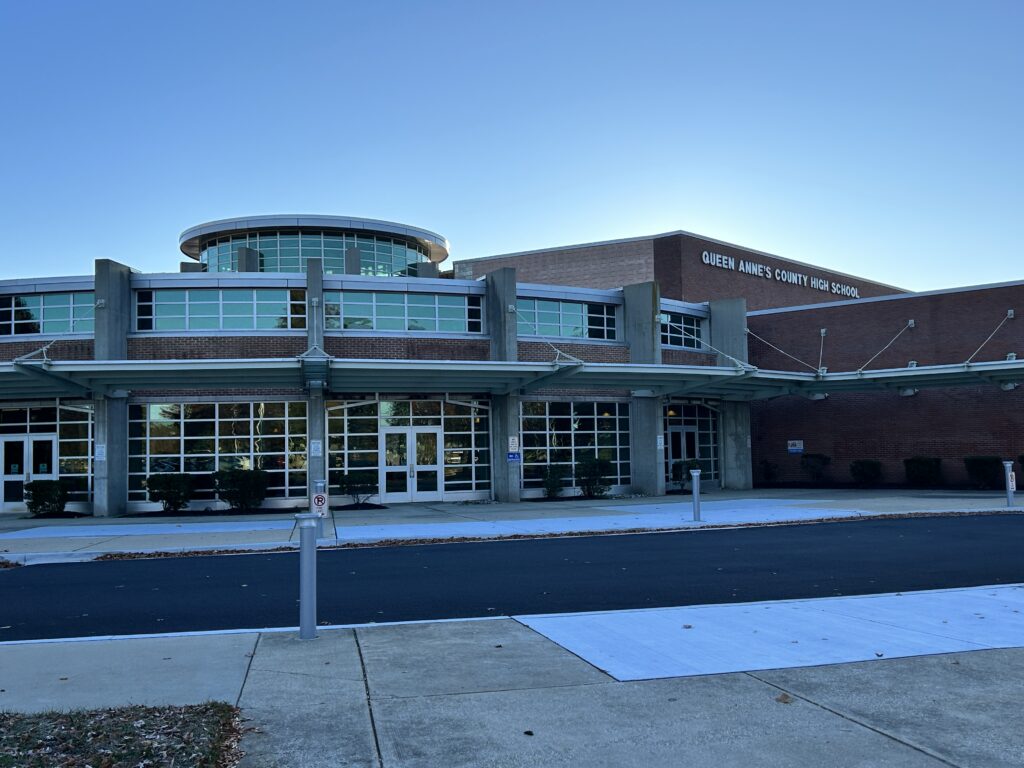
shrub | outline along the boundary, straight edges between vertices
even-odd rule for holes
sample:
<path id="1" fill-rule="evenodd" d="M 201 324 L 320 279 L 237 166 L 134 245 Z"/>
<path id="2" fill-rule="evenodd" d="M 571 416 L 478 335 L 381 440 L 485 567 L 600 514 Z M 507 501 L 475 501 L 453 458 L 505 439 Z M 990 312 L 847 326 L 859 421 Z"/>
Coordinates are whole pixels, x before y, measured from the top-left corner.
<path id="1" fill-rule="evenodd" d="M 903 460 L 908 484 L 915 487 L 939 487 L 945 484 L 940 458 L 916 456 Z"/>
<path id="2" fill-rule="evenodd" d="M 575 473 L 576 483 L 585 498 L 597 498 L 605 496 L 610 488 L 605 479 L 612 473 L 612 465 L 610 461 L 592 456 L 586 456 L 577 461 L 575 465 Z"/>
<path id="3" fill-rule="evenodd" d="M 688 460 L 678 460 L 673 462 L 671 470 L 673 481 L 684 485 L 691 480 L 690 470 L 696 469 L 700 469 L 700 465 L 698 461 L 693 458 Z"/>
<path id="4" fill-rule="evenodd" d="M 967 474 L 971 484 L 980 489 L 997 489 L 1004 486 L 1004 471 L 1001 458 L 997 456 L 969 456 L 964 458 L 964 462 Z"/>
<path id="5" fill-rule="evenodd" d="M 823 454 L 815 453 L 806 453 L 801 456 L 801 466 L 806 473 L 810 476 L 812 482 L 819 483 L 824 479 L 827 467 L 831 464 L 831 457 Z"/>
<path id="6" fill-rule="evenodd" d="M 863 487 L 873 487 L 878 486 L 881 482 L 883 474 L 882 464 L 879 460 L 871 459 L 862 459 L 851 462 L 850 467 L 850 473 L 855 483 Z"/>
<path id="7" fill-rule="evenodd" d="M 353 505 L 361 505 L 366 503 L 377 491 L 377 485 L 364 474 L 355 472 L 351 473 L 346 473 L 339 478 L 338 483 L 340 494 L 351 497 Z"/>
<path id="8" fill-rule="evenodd" d="M 559 464 L 549 464 L 544 467 L 542 479 L 544 491 L 546 498 L 558 498 L 562 493 L 564 486 L 564 482 L 569 473 L 567 466 Z"/>
<path id="9" fill-rule="evenodd" d="M 247 510 L 258 508 L 266 497 L 268 482 L 268 475 L 263 470 L 252 470 L 230 469 L 213 473 L 216 489 L 220 499 L 228 503 L 231 508 L 237 510 Z"/>
<path id="10" fill-rule="evenodd" d="M 188 474 L 164 473 L 149 475 L 146 480 L 146 484 L 150 499 L 161 503 L 164 512 L 171 513 L 177 513 L 188 505 L 192 498 L 194 490 L 193 476 Z"/>
<path id="11" fill-rule="evenodd" d="M 64 512 L 68 497 L 66 485 L 61 480 L 36 480 L 24 484 L 24 493 L 27 508 L 32 516 L 53 515 L 58 515 Z"/>

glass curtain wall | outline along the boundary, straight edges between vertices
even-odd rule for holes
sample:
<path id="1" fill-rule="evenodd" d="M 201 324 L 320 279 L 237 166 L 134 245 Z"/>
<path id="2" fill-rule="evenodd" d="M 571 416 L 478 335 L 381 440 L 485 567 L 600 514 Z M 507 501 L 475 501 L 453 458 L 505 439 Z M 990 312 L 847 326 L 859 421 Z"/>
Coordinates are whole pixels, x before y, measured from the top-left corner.
<path id="1" fill-rule="evenodd" d="M 284 402 L 184 402 L 129 404 L 129 501 L 148 501 L 145 480 L 150 473 L 186 473 L 194 475 L 197 500 L 214 500 L 212 471 L 235 469 L 261 469 L 269 474 L 268 498 L 303 497 L 307 496 L 307 409 L 305 400 Z"/>
<path id="2" fill-rule="evenodd" d="M 354 291 L 324 291 L 325 330 L 376 330 L 469 333 L 480 333 L 482 329 L 481 297 L 461 295 Z"/>
<path id="3" fill-rule="evenodd" d="M 521 403 L 521 431 L 523 455 L 523 487 L 529 489 L 543 487 L 544 474 L 548 465 L 559 465 L 565 474 L 565 487 L 575 487 L 575 463 L 586 457 L 596 457 L 611 462 L 612 472 L 608 479 L 610 485 L 627 485 L 631 483 L 629 425 L 629 402 L 605 401 L 568 402 L 554 401 L 526 401 Z"/>
<path id="4" fill-rule="evenodd" d="M 0 336 L 40 334 L 94 333 L 94 292 L 81 292 L 34 294 L 0 296 Z"/>
<path id="5" fill-rule="evenodd" d="M 161 289 L 136 291 L 136 331 L 239 330 L 263 330 L 304 329 L 306 325 L 306 291 L 302 289 L 210 289 Z"/>

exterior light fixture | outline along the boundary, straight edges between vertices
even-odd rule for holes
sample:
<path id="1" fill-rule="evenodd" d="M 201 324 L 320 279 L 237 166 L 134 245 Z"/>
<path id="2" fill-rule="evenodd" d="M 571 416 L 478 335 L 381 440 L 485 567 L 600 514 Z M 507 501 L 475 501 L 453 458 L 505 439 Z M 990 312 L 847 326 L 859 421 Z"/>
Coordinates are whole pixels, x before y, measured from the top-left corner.
<path id="1" fill-rule="evenodd" d="M 1004 382 L 1000 384 L 1000 389 L 1007 392 L 1015 390 L 1019 387 L 1019 382 Z"/>
<path id="2" fill-rule="evenodd" d="M 909 397 L 913 396 L 917 394 L 919 390 L 915 388 L 909 387 L 905 387 L 898 390 L 901 397 Z"/>

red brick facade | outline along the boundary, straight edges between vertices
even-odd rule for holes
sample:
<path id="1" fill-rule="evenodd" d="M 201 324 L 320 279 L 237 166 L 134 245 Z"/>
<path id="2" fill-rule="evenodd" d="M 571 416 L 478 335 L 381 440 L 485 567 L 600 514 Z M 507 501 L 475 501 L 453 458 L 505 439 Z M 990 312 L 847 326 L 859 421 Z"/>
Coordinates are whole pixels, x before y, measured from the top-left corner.
<path id="1" fill-rule="evenodd" d="M 153 359 L 158 360 L 222 359 L 277 358 L 295 357 L 305 352 L 308 347 L 305 336 L 268 335 L 264 336 L 185 336 L 163 337 L 133 337 L 128 339 L 128 358 L 134 360 Z"/>
<path id="2" fill-rule="evenodd" d="M 589 362 L 620 363 L 629 363 L 629 349 L 624 345 L 614 344 L 589 344 L 572 342 L 561 339 L 552 339 L 551 345 L 538 341 L 519 341 L 518 346 L 518 360 L 524 362 L 546 362 L 553 361 L 557 354 L 552 346 L 574 357 Z"/>
<path id="3" fill-rule="evenodd" d="M 352 359 L 400 359 L 423 360 L 487 360 L 489 355 L 489 341 L 485 339 L 459 339 L 392 337 L 335 337 L 329 336 L 324 339 L 325 351 L 333 357 Z"/>
<path id="4" fill-rule="evenodd" d="M 79 360 L 92 360 L 94 353 L 93 339 L 72 339 L 70 340 L 56 340 L 48 348 L 46 354 L 49 359 L 66 361 Z M 0 342 L 0 360 L 9 361 L 32 353 L 41 349 L 50 342 L 38 340 L 36 341 L 6 341 Z"/>

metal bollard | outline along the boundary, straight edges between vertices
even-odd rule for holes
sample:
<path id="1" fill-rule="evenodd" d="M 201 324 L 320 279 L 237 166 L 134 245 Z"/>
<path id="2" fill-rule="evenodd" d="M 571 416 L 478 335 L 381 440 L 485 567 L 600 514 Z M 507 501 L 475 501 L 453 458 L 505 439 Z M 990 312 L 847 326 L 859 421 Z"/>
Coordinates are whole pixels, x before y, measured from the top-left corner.
<path id="1" fill-rule="evenodd" d="M 692 469 L 690 472 L 692 480 L 693 521 L 701 522 L 700 507 L 700 477 L 701 471 L 698 469 Z"/>
<path id="2" fill-rule="evenodd" d="M 1012 508 L 1015 504 L 1014 497 L 1014 493 L 1016 489 L 1015 475 L 1012 469 L 1013 465 L 1013 461 L 1003 461 L 1006 489 L 1007 506 Z"/>
<path id="3" fill-rule="evenodd" d="M 317 635 L 316 601 L 317 585 L 316 559 L 317 555 L 316 532 L 318 516 L 316 513 L 297 513 L 295 517 L 298 524 L 300 535 L 300 591 L 299 600 L 300 628 L 299 637 L 303 640 L 315 639 Z"/>

